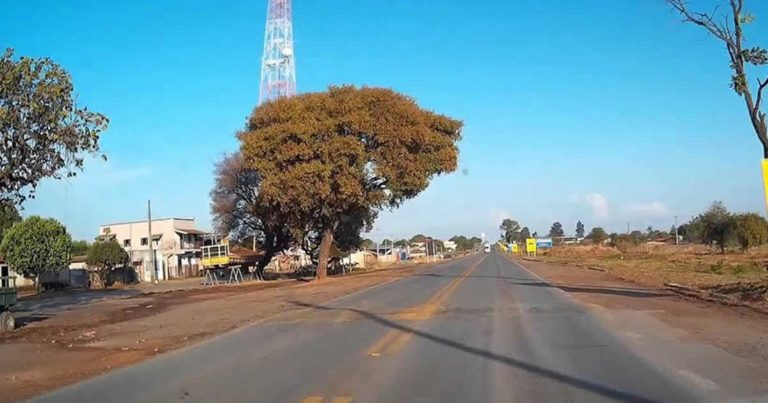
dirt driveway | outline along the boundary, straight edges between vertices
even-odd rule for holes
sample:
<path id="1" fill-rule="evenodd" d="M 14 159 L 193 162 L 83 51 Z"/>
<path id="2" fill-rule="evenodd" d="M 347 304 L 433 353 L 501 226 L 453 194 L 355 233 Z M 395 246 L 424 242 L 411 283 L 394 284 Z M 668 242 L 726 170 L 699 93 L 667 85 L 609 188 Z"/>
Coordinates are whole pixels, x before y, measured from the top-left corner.
<path id="1" fill-rule="evenodd" d="M 138 289 L 80 293 L 75 296 L 66 294 L 50 298 L 33 299 L 22 304 L 21 320 L 26 326 L 11 333 L 0 335 L 0 401 L 16 401 L 123 366 L 137 362 L 160 353 L 189 346 L 206 338 L 277 314 L 302 309 L 294 301 L 316 304 L 350 293 L 409 275 L 427 265 L 398 267 L 374 272 L 327 279 L 321 283 L 284 280 L 203 289 L 193 288 L 146 294 Z"/>

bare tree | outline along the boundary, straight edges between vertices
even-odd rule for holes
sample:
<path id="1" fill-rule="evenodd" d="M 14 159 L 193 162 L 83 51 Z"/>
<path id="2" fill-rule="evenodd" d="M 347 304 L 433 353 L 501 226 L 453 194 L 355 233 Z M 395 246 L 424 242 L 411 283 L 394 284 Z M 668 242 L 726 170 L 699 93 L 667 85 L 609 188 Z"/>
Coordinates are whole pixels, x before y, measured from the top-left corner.
<path id="1" fill-rule="evenodd" d="M 730 66 L 733 72 L 731 80 L 731 86 L 737 94 L 743 98 L 754 130 L 763 148 L 763 157 L 768 159 L 768 133 L 766 126 L 765 113 L 761 111 L 761 104 L 764 90 L 768 84 L 768 78 L 763 79 L 757 78 L 753 88 L 748 84 L 747 65 L 762 66 L 768 64 L 768 53 L 765 49 L 758 47 L 745 47 L 745 42 L 743 26 L 754 22 L 754 16 L 744 9 L 744 0 L 728 0 L 729 11 L 721 13 L 717 7 L 709 13 L 697 12 L 690 10 L 685 0 L 666 0 L 668 4 L 681 14 L 686 22 L 692 23 L 702 27 L 725 44 L 731 62 Z"/>
<path id="2" fill-rule="evenodd" d="M 256 267 L 256 275 L 258 279 L 263 279 L 264 270 L 276 253 L 289 247 L 292 241 L 291 233 L 285 223 L 284 215 L 277 209 L 265 202 L 260 194 L 261 178 L 256 172 L 246 167 L 242 157 L 238 152 L 226 156 L 216 165 L 215 176 L 216 181 L 211 193 L 211 210 L 217 232 L 232 235 L 236 238 L 241 239 L 249 236 L 253 238 L 263 253 Z"/>

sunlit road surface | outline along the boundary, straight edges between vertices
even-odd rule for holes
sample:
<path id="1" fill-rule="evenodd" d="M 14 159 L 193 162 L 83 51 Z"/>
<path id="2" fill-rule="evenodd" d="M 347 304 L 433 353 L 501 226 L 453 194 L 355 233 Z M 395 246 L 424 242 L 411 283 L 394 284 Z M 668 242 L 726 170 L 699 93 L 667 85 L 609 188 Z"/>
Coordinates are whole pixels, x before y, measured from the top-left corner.
<path id="1" fill-rule="evenodd" d="M 616 334 L 622 329 L 609 329 L 590 310 L 494 251 L 451 261 L 320 306 L 305 305 L 305 309 L 230 333 L 195 347 L 175 352 L 59 390 L 38 400 L 49 402 L 168 402 L 172 401 L 223 402 L 450 402 L 671 401 L 720 401 L 728 397 L 708 383 L 687 378 L 671 366 L 643 358 Z"/>

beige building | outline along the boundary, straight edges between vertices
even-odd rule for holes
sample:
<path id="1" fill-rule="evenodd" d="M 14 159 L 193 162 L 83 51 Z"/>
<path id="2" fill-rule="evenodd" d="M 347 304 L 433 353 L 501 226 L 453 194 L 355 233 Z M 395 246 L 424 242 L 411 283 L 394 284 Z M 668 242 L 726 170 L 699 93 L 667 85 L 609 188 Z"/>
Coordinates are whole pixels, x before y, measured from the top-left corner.
<path id="1" fill-rule="evenodd" d="M 158 280 L 163 280 L 176 277 L 184 277 L 197 276 L 200 268 L 200 249 L 203 245 L 205 232 L 197 229 L 194 219 L 182 218 L 152 219 L 152 236 L 149 235 L 148 220 L 108 224 L 100 226 L 97 239 L 102 240 L 114 239 L 128 252 L 132 265 L 135 269 L 141 281 L 151 281 L 152 275 L 151 266 L 150 241 L 154 252 L 157 269 Z"/>
<path id="2" fill-rule="evenodd" d="M 4 262 L 4 258 L 0 255 L 0 287 L 8 287 L 12 284 L 15 284 L 16 287 L 30 287 L 34 285 L 34 281 L 32 279 L 28 279 L 18 274 L 13 270 Z M 15 283 L 8 278 L 10 277 L 15 277 Z"/>

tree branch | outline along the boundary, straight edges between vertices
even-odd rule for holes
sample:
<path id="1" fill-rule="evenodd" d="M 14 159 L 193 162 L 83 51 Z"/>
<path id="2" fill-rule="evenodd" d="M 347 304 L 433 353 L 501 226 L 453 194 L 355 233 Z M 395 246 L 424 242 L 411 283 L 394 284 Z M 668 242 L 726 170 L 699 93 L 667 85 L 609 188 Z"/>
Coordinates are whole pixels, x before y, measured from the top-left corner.
<path id="1" fill-rule="evenodd" d="M 754 107 L 754 113 L 759 113 L 762 99 L 762 93 L 764 89 L 768 86 L 768 78 L 767 78 L 763 81 L 762 81 L 758 78 L 757 80 L 759 85 L 758 87 L 756 99 Z"/>
<path id="2" fill-rule="evenodd" d="M 668 3 L 683 16 L 686 21 L 703 27 L 716 37 L 726 42 L 730 39 L 726 31 L 716 23 L 714 21 L 711 16 L 704 13 L 692 13 L 688 11 L 685 0 L 667 0 Z M 713 16 L 717 11 L 717 6 L 712 14 Z"/>

